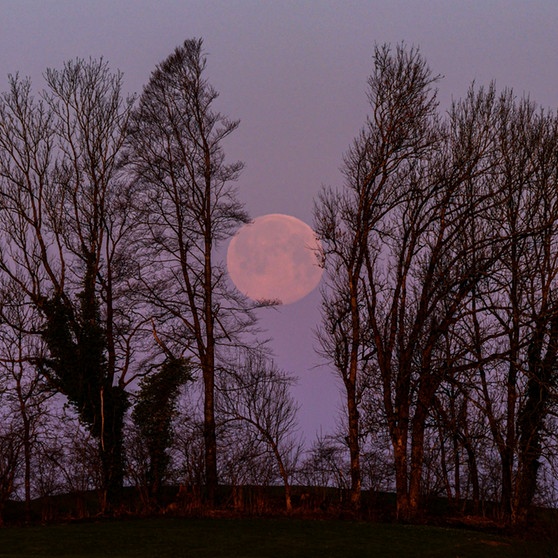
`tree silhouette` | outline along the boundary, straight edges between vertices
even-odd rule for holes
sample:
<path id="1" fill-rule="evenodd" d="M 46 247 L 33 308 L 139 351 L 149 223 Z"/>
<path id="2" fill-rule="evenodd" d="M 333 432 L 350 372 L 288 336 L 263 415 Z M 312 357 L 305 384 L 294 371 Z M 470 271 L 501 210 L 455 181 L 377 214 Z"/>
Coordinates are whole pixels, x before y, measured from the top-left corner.
<path id="1" fill-rule="evenodd" d="M 137 199 L 138 231 L 136 235 L 136 256 L 139 262 L 140 289 L 156 320 L 158 330 L 169 346 L 180 347 L 179 353 L 190 355 L 192 366 L 201 372 L 204 395 L 204 428 L 207 495 L 210 505 L 214 500 L 218 480 L 215 416 L 215 373 L 219 357 L 218 350 L 221 345 L 234 343 L 237 333 L 245 333 L 254 320 L 239 297 L 229 289 L 222 264 L 215 260 L 215 248 L 232 235 L 238 226 L 248 221 L 248 217 L 237 197 L 233 184 L 237 179 L 243 166 L 240 162 L 226 164 L 223 148 L 223 141 L 236 130 L 239 122 L 230 120 L 214 110 L 213 105 L 218 95 L 205 78 L 206 61 L 201 40 L 189 39 L 155 69 L 139 100 L 128 139 L 128 152 L 132 178 L 140 187 Z"/>
<path id="2" fill-rule="evenodd" d="M 39 364 L 52 386 L 66 395 L 80 417 L 98 441 L 104 471 L 103 482 L 106 505 L 117 502 L 123 478 L 122 445 L 122 422 L 128 403 L 125 388 L 130 364 L 133 360 L 131 339 L 137 331 L 137 317 L 126 295 L 126 256 L 124 246 L 129 229 L 127 205 L 129 192 L 120 188 L 118 162 L 133 101 L 121 99 L 121 74 L 112 74 L 104 60 L 78 60 L 65 63 L 62 70 L 48 69 L 45 75 L 48 87 L 38 102 L 32 97 L 30 81 L 11 76 L 9 92 L 3 94 L 0 106 L 0 152 L 1 186 L 0 222 L 1 239 L 0 268 L 6 281 L 26 295 L 25 303 L 34 305 L 44 322 L 31 333 L 41 335 L 49 351 Z"/>
<path id="3" fill-rule="evenodd" d="M 132 417 L 139 430 L 142 443 L 146 445 L 148 461 L 146 471 L 145 488 L 147 492 L 146 499 L 157 502 L 160 497 L 160 491 L 166 476 L 170 458 L 168 452 L 173 442 L 172 422 L 176 413 L 176 401 L 179 395 L 180 388 L 187 382 L 192 380 L 188 363 L 183 359 L 168 356 L 157 372 L 152 373 L 141 380 L 137 400 L 132 413 Z"/>

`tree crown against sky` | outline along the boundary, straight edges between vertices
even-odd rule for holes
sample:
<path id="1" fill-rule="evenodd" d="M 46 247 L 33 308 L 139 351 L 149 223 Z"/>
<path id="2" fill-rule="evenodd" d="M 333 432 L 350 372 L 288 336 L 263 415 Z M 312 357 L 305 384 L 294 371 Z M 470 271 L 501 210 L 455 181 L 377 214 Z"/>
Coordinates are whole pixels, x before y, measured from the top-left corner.
<path id="1" fill-rule="evenodd" d="M 554 330 L 556 274 L 555 202 L 557 150 L 547 143 L 556 131 L 556 115 L 538 109 L 528 99 L 517 100 L 509 90 L 498 94 L 494 87 L 472 87 L 465 99 L 455 102 L 445 119 L 438 116 L 434 78 L 419 51 L 404 45 L 376 47 L 374 71 L 369 81 L 370 117 L 344 159 L 345 185 L 340 189 L 325 189 L 316 205 L 316 229 L 324 245 L 327 283 L 323 290 L 322 325 L 318 332 L 323 354 L 334 364 L 345 385 L 354 506 L 358 506 L 361 473 L 362 415 L 366 400 L 374 400 L 391 439 L 399 517 L 416 517 L 421 505 L 429 424 L 436 412 L 444 413 L 438 393 L 447 385 L 460 386 L 476 379 L 486 386 L 479 401 L 467 388 L 461 392 L 466 405 L 484 407 L 502 459 L 502 511 L 516 520 L 524 516 L 534 496 L 533 482 L 543 454 L 541 443 L 548 417 L 550 395 L 549 384 L 556 368 L 556 342 Z M 488 372 L 487 368 L 508 368 L 504 383 Z M 505 406 L 493 401 L 495 381 L 499 395 L 507 391 Z M 513 478 L 515 468 L 524 472 Z"/>
<path id="2" fill-rule="evenodd" d="M 140 292 L 145 293 L 166 343 L 182 354 L 191 354 L 193 366 L 201 373 L 204 388 L 204 424 L 206 471 L 209 501 L 214 499 L 217 483 L 217 448 L 215 414 L 215 378 L 218 368 L 228 366 L 219 351 L 226 345 L 232 350 L 253 327 L 254 319 L 247 300 L 231 289 L 223 264 L 216 260 L 215 249 L 249 219 L 239 199 L 235 185 L 243 166 L 240 162 L 226 163 L 222 142 L 238 128 L 238 121 L 230 120 L 215 110 L 213 106 L 218 94 L 205 77 L 206 59 L 201 38 L 187 41 L 157 67 L 143 91 L 133 115 L 127 142 L 127 162 L 138 187 L 136 214 L 140 231 L 136 241 Z"/>

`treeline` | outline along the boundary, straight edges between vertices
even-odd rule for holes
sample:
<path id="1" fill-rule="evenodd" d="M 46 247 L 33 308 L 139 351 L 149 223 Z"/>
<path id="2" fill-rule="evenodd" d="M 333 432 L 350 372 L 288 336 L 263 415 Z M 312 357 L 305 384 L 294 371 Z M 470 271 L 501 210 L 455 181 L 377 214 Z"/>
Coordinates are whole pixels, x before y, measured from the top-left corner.
<path id="1" fill-rule="evenodd" d="M 297 405 L 288 391 L 294 378 L 276 368 L 259 336 L 254 305 L 232 288 L 216 249 L 249 219 L 235 189 L 243 164 L 226 161 L 222 144 L 240 124 L 215 111 L 217 93 L 206 79 L 202 40 L 188 40 L 155 69 L 139 98 L 124 98 L 121 73 L 113 73 L 103 60 L 75 60 L 45 74 L 46 88 L 35 96 L 29 80 L 13 75 L 0 99 L 0 505 L 16 494 L 25 499 L 28 518 L 33 497 L 98 489 L 105 514 L 121 510 L 123 485 L 137 486 L 144 511 L 162 509 L 164 484 L 182 484 L 181 499 L 215 507 L 219 482 L 233 487 L 234 507 L 242 507 L 242 486 L 283 484 L 286 511 L 293 510 L 292 486 L 337 487 L 354 512 L 359 513 L 363 489 L 396 491 L 398 519 L 414 520 L 423 512 L 429 495 L 445 495 L 457 510 L 490 502 L 507 522 L 522 523 L 536 498 L 553 483 L 542 483 L 541 470 L 552 472 L 558 309 L 555 291 L 557 214 L 558 118 L 510 92 L 475 86 L 444 115 L 437 106 L 435 77 L 417 49 L 377 47 L 368 92 L 370 115 L 344 158 L 344 185 L 323 190 L 315 204 L 315 229 L 323 244 L 324 285 L 321 323 L 317 332 L 320 354 L 339 372 L 346 395 L 345 418 L 337 431 L 305 448 L 297 433 Z"/>
<path id="2" fill-rule="evenodd" d="M 553 473 L 556 463 L 554 445 L 558 335 L 558 118 L 525 98 L 517 99 L 509 89 L 497 94 L 495 87 L 471 87 L 464 99 L 455 101 L 445 115 L 437 107 L 435 77 L 417 49 L 376 47 L 374 72 L 369 79 L 370 116 L 344 158 L 344 187 L 324 190 L 316 204 L 315 227 L 324 244 L 327 281 L 324 291 L 319 339 L 322 353 L 333 363 L 342 380 L 346 392 L 347 440 L 350 456 L 352 504 L 359 508 L 363 450 L 376 452 L 376 440 L 383 439 L 393 468 L 399 518 L 415 519 L 422 509 L 427 479 L 437 478 L 438 486 L 454 502 L 470 497 L 476 510 L 488 490 L 505 518 L 515 523 L 524 521 L 540 486 L 541 464 Z"/>

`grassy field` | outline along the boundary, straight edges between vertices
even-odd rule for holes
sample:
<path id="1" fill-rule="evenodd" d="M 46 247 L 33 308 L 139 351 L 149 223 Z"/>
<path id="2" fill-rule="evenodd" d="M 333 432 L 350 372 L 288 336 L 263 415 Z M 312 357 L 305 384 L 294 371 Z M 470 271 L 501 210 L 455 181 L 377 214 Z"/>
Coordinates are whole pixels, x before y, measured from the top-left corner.
<path id="1" fill-rule="evenodd" d="M 23 528 L 7 527 L 0 530 L 0 557 L 44 557 L 49 556 L 88 557 L 118 557 L 151 558 L 165 557 L 236 558 L 276 558 L 391 557 L 403 558 L 412 557 L 466 558 L 473 557 L 530 557 L 555 555 L 548 552 L 548 544 L 515 540 L 467 530 L 354 522 L 275 519 L 167 519 L 110 521 L 51 525 Z"/>

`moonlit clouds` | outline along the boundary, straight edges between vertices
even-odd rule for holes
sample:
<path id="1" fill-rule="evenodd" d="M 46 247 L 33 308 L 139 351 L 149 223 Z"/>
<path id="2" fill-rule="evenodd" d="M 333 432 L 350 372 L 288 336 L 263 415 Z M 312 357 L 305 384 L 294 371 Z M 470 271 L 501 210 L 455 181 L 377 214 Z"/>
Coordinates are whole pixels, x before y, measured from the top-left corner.
<path id="1" fill-rule="evenodd" d="M 277 300 L 284 304 L 288 304 L 298 301 L 314 289 L 320 281 L 322 270 L 318 264 L 317 253 L 320 249 L 319 243 L 310 227 L 303 222 L 291 216 L 278 214 L 271 214 L 256 218 L 252 223 L 243 227 L 231 241 L 227 252 L 227 266 L 232 280 L 240 291 L 254 300 Z"/>

